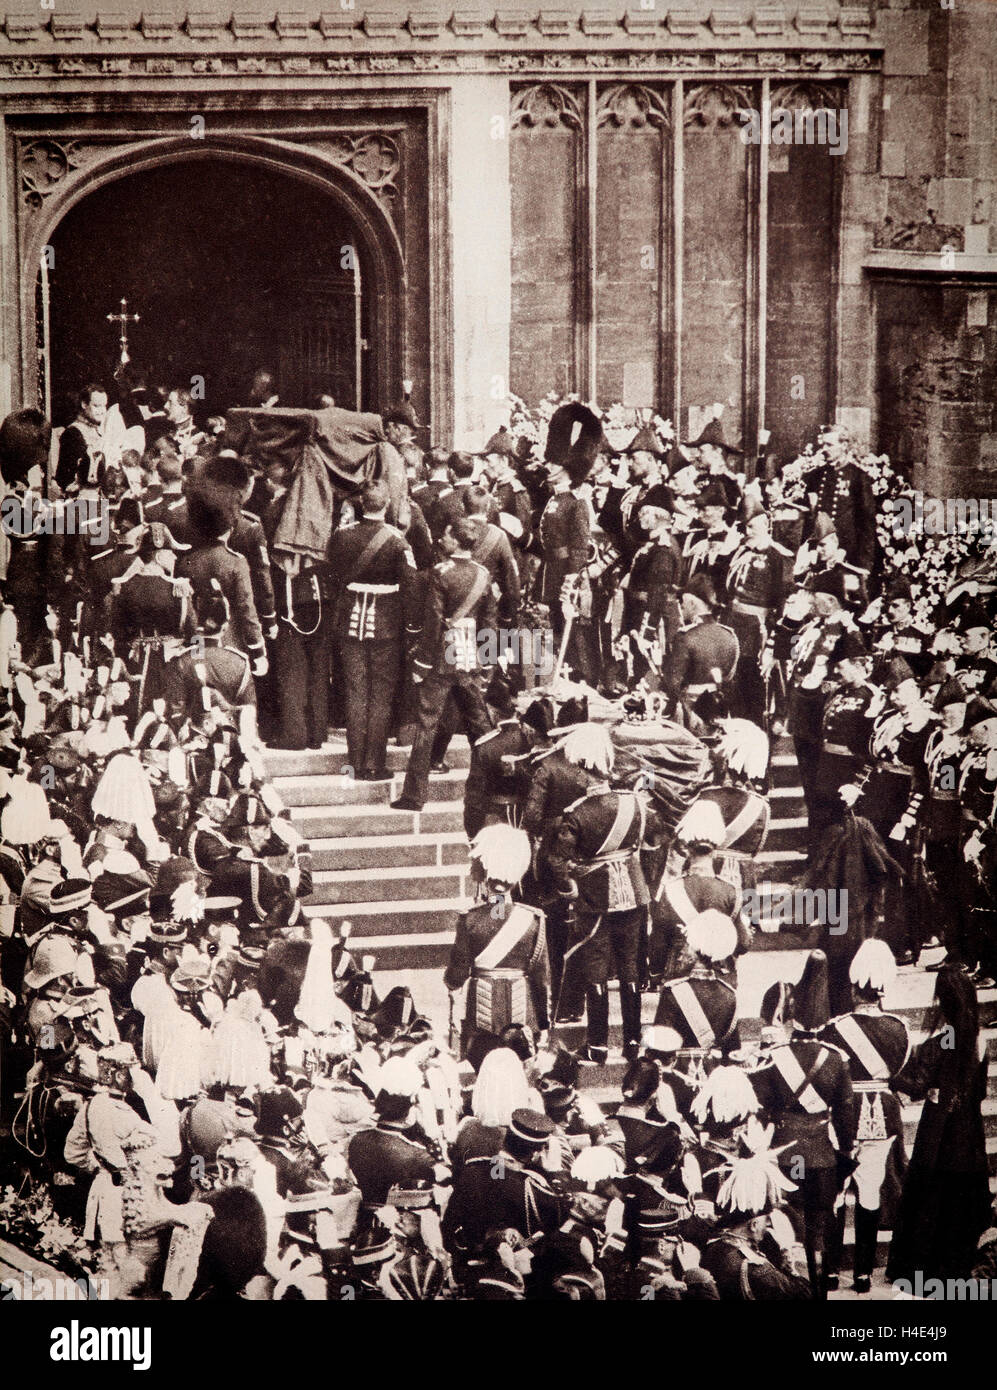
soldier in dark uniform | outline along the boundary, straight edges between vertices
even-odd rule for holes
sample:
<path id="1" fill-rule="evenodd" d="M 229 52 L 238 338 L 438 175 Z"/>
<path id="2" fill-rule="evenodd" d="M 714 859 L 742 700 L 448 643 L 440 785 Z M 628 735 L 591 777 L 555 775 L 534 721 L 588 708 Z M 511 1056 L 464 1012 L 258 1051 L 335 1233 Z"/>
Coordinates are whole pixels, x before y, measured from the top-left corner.
<path id="1" fill-rule="evenodd" d="M 483 901 L 459 918 L 444 981 L 452 995 L 470 981 L 461 1034 L 461 1053 L 478 1070 L 485 1054 L 501 1044 L 502 1031 L 511 1025 L 525 1026 L 535 1034 L 549 1028 L 549 972 L 543 911 L 513 899 L 513 894 L 530 863 L 530 844 L 526 833 L 506 825 L 495 824 L 484 827 L 471 843 L 472 874 L 480 882 Z"/>
<path id="2" fill-rule="evenodd" d="M 541 1156 L 556 1128 L 548 1116 L 522 1108 L 514 1111 L 499 1154 L 469 1158 L 460 1171 L 443 1220 L 443 1235 L 447 1246 L 459 1260 L 480 1251 L 490 1230 L 511 1227 L 527 1239 L 555 1231 L 568 1215 L 571 1200 L 554 1189 L 540 1167 Z"/>
<path id="3" fill-rule="evenodd" d="M 211 489 L 228 491 L 232 498 L 235 520 L 228 542 L 231 549 L 245 558 L 249 567 L 257 613 L 266 637 L 271 640 L 276 636 L 276 614 L 268 545 L 261 518 L 246 512 L 245 505 L 253 491 L 255 479 L 248 466 L 231 451 L 225 451 L 207 461 L 195 476 L 193 486 L 203 483 Z"/>
<path id="4" fill-rule="evenodd" d="M 678 594 L 683 568 L 681 550 L 672 533 L 672 513 L 650 492 L 641 504 L 638 516 L 640 524 L 649 534 L 649 539 L 635 554 L 624 582 L 624 629 L 631 634 L 631 642 L 634 646 L 635 674 L 645 674 L 650 663 L 640 647 L 645 643 L 657 644 L 663 656 L 670 651 L 681 623 Z"/>
<path id="5" fill-rule="evenodd" d="M 392 717 L 392 708 L 401 672 L 404 642 L 418 632 L 418 617 L 415 606 L 415 564 L 413 554 L 402 534 L 385 521 L 389 497 L 387 485 L 377 479 L 365 485 L 360 499 L 364 518 L 358 524 L 333 532 L 327 554 L 334 595 L 332 620 L 345 686 L 345 710 L 348 766 L 359 780 L 386 779 L 386 748 Z"/>
<path id="6" fill-rule="evenodd" d="M 769 517 L 750 496 L 745 502 L 745 542 L 735 551 L 728 568 L 727 582 L 730 599 L 729 623 L 738 640 L 740 652 L 733 689 L 737 693 L 734 713 L 759 725 L 764 724 L 766 713 L 766 688 L 760 665 L 770 626 L 781 612 L 787 589 L 787 563 L 791 553 L 771 539 Z"/>
<path id="7" fill-rule="evenodd" d="M 958 788 L 962 813 L 960 893 L 966 918 L 964 929 L 965 940 L 959 956 L 968 965 L 980 963 L 972 976 L 978 989 L 992 986 L 997 977 L 997 821 L 997 721 L 984 706 L 979 712 L 968 715 L 970 726 L 966 735 L 966 750 L 960 766 Z"/>
<path id="8" fill-rule="evenodd" d="M 683 544 L 686 582 L 699 574 L 705 574 L 709 579 L 717 596 L 718 606 L 723 607 L 728 603 L 727 574 L 731 559 L 743 540 L 739 527 L 727 521 L 727 496 L 719 480 L 714 478 L 709 481 L 697 498 L 698 517 L 690 527 Z"/>
<path id="9" fill-rule="evenodd" d="M 822 717 L 826 700 L 832 656 L 843 633 L 854 624 L 843 602 L 844 590 L 840 576 L 825 573 L 810 581 L 815 607 L 812 617 L 798 632 L 792 646 L 792 661 L 788 675 L 788 729 L 792 736 L 809 818 L 817 795 L 817 773 L 821 744 Z M 811 825 L 809 854 L 814 855 L 820 844 Z"/>
<path id="10" fill-rule="evenodd" d="M 491 493 L 499 512 L 499 523 L 509 536 L 518 565 L 521 585 L 525 585 L 529 571 L 529 549 L 532 539 L 533 526 L 531 501 L 527 489 L 516 473 L 515 464 L 516 459 L 515 446 L 507 430 L 504 426 L 488 440 L 481 451 L 487 474 L 491 481 Z"/>
<path id="11" fill-rule="evenodd" d="M 826 842 L 826 832 L 844 819 L 847 810 L 840 794 L 843 786 L 852 783 L 867 760 L 873 720 L 881 694 L 869 684 L 868 676 L 871 664 L 861 632 L 845 628 L 829 656 L 829 677 L 838 683 L 827 698 L 821 715 L 820 748 L 808 810 L 811 845 L 819 846 Z"/>
<path id="12" fill-rule="evenodd" d="M 409 758 L 402 795 L 394 804 L 395 809 L 420 810 L 428 796 L 433 737 L 448 697 L 452 690 L 471 742 L 488 732 L 491 723 L 483 695 L 479 635 L 495 628 L 495 604 L 489 571 L 470 558 L 478 534 L 474 523 L 465 518 L 447 525 L 440 544 L 450 557 L 431 569 L 420 638 L 414 662 L 413 679 L 418 686 L 418 722 Z"/>
<path id="13" fill-rule="evenodd" d="M 701 1259 L 702 1268 L 713 1277 L 720 1301 L 803 1301 L 813 1298 L 811 1286 L 794 1259 L 794 1248 L 789 1242 L 778 1247 L 770 1260 L 763 1251 L 774 1229 L 774 1216 L 791 1186 L 780 1171 L 774 1155 L 767 1149 L 734 1159 L 718 1197 L 719 1230 L 705 1244 Z"/>
<path id="14" fill-rule="evenodd" d="M 546 909 L 548 940 L 556 1006 L 555 1023 L 581 1020 L 584 1004 L 585 982 L 578 951 L 566 959 L 573 913 L 570 903 L 551 890 L 550 854 L 556 844 L 562 818 L 567 808 L 585 794 L 590 781 L 588 773 L 578 761 L 580 751 L 572 744 L 568 758 L 563 744 L 539 752 L 534 758 L 520 820 L 521 827 L 529 833 L 535 844 L 535 870 L 531 877 L 531 900 L 540 902 Z"/>
<path id="15" fill-rule="evenodd" d="M 153 523 L 145 530 L 132 563 L 126 571 L 112 580 L 109 606 L 111 629 L 117 639 L 119 653 L 125 657 L 135 683 L 135 717 L 144 713 L 163 692 L 165 661 L 191 633 L 194 625 L 192 606 L 193 589 L 190 579 L 175 576 L 173 570 L 177 560 L 177 544 L 166 528 Z"/>
<path id="16" fill-rule="evenodd" d="M 644 533 L 639 522 L 640 509 L 652 494 L 659 500 L 668 503 L 671 510 L 671 491 L 667 486 L 666 452 L 654 430 L 649 424 L 643 424 L 620 456 L 629 463 L 625 476 L 618 476 L 610 485 L 598 517 L 600 527 L 611 539 L 620 556 L 621 568 L 627 571 L 644 540 Z"/>
<path id="17" fill-rule="evenodd" d="M 824 446 L 832 461 L 820 469 L 813 481 L 810 497 L 816 514 L 822 512 L 830 518 L 848 563 L 867 575 L 873 570 L 876 554 L 876 502 L 869 475 L 849 458 L 849 445 L 833 432 Z"/>
<path id="18" fill-rule="evenodd" d="M 194 602 L 197 624 L 194 643 L 169 661 L 163 671 L 162 694 L 174 718 L 188 719 L 195 724 L 202 722 L 205 713 L 218 702 L 212 698 L 212 692 L 220 698 L 223 708 L 254 707 L 255 693 L 250 661 L 244 652 L 221 641 L 228 624 L 228 609 L 224 597 L 217 588 L 196 594 Z"/>
<path id="19" fill-rule="evenodd" d="M 449 521 L 460 519 L 462 512 L 460 502 L 455 494 L 448 467 L 448 455 L 443 449 L 433 449 L 429 455 L 429 476 L 426 482 L 412 488 L 412 498 L 421 508 L 434 543 L 438 543 Z"/>
<path id="20" fill-rule="evenodd" d="M 738 944 L 738 932 L 731 917 L 716 910 L 699 912 L 687 898 L 676 892 L 672 912 L 682 923 L 683 950 L 675 956 L 687 968 L 679 975 L 665 981 L 661 988 L 654 1020 L 655 1025 L 673 1029 L 682 1042 L 676 1056 L 676 1066 L 697 1085 L 702 1081 L 719 1051 L 729 1045 L 734 1036 L 737 1008 L 736 989 L 724 975 L 724 968 L 734 955 Z"/>
<path id="21" fill-rule="evenodd" d="M 827 960 L 823 952 L 812 952 L 797 986 L 778 981 L 766 991 L 761 1005 L 763 1062 L 750 1076 L 767 1120 L 775 1122 L 774 1148 L 780 1149 L 779 1167 L 798 1188 L 789 1199 L 801 1222 L 814 1297 L 826 1297 L 824 1257 L 839 1185 L 839 1165 L 848 1159 L 855 1143 L 856 1119 L 852 1084 L 845 1054 L 816 1035 L 828 1023 Z M 833 1123 L 837 1147 L 831 1141 L 828 1125 Z"/>
<path id="22" fill-rule="evenodd" d="M 956 676 L 969 695 L 991 695 L 997 680 L 997 666 L 992 645 L 995 621 L 982 602 L 973 602 L 961 613 L 959 619 L 963 650 L 956 662 Z"/>
<path id="23" fill-rule="evenodd" d="M 927 634 L 912 624 L 913 604 L 910 582 L 903 576 L 894 576 L 885 587 L 880 603 L 886 607 L 886 621 L 878 624 L 873 645 L 876 652 L 888 658 L 898 655 L 904 659 L 919 678 L 926 677 L 933 659 L 928 649 L 929 639 Z"/>
<path id="24" fill-rule="evenodd" d="M 591 780 L 584 797 L 567 808 L 548 859 L 557 893 L 575 903 L 574 942 L 569 951 L 580 954 L 586 980 L 587 1060 L 602 1064 L 608 1056 L 609 1003 L 608 982 L 613 976 L 619 980 L 625 1055 L 636 1056 L 640 1035 L 640 983 L 644 968 L 642 942 L 650 896 L 639 857 L 647 836 L 652 839 L 658 830 L 637 792 L 611 790 L 609 779 L 613 764 L 613 747 L 603 727 L 589 724 L 574 730 L 565 741 L 565 753 L 588 770 Z"/>
<path id="25" fill-rule="evenodd" d="M 907 1026 L 897 1015 L 883 1012 L 883 997 L 895 978 L 895 962 L 887 943 L 871 938 L 864 941 L 855 954 L 849 970 L 855 1000 L 853 1010 L 831 1020 L 817 1035 L 847 1055 L 858 1110 L 856 1136 L 858 1164 L 849 1181 L 856 1189 L 854 1265 L 854 1287 L 858 1293 L 869 1293 L 875 1257 L 883 1194 L 889 1162 L 897 1170 L 896 1150 L 903 1156 L 903 1122 L 900 1102 L 890 1083 L 903 1067 L 911 1050 Z M 845 1204 L 842 1198 L 827 1253 L 827 1287 L 835 1289 L 844 1240 Z"/>
<path id="26" fill-rule="evenodd" d="M 244 556 L 236 553 L 228 543 L 235 521 L 234 509 L 222 505 L 218 500 L 191 494 L 187 499 L 187 511 L 198 540 L 179 560 L 176 567 L 177 576 L 189 578 L 195 591 L 210 589 L 212 579 L 217 581 L 229 605 L 232 641 L 251 658 L 254 675 L 265 675 L 267 668 L 265 644 L 255 604 L 249 567 Z"/>
<path id="27" fill-rule="evenodd" d="M 536 733 L 517 717 L 515 702 L 507 687 L 499 687 L 494 679 L 489 690 L 490 704 L 501 714 L 496 728 L 481 736 L 472 746 L 470 766 L 464 792 L 464 828 L 470 840 L 484 826 L 497 820 L 514 826 L 519 823 L 520 811 L 530 782 L 529 758 L 536 742 Z"/>
<path id="28" fill-rule="evenodd" d="M 846 805 L 859 805 L 859 813 L 868 817 L 884 841 L 891 856 L 900 864 L 904 875 L 902 882 L 890 881 L 886 887 L 884 906 L 884 934 L 900 965 L 914 964 L 922 944 L 922 925 L 918 920 L 910 882 L 913 854 L 914 829 L 919 816 L 924 793 L 924 752 L 931 729 L 932 712 L 923 702 L 913 673 L 903 658 L 894 657 L 881 677 L 888 694 L 888 704 L 873 720 L 869 759 L 853 784 L 845 788 Z"/>
<path id="29" fill-rule="evenodd" d="M 59 456 L 54 479 L 63 492 L 69 493 L 84 489 L 95 489 L 103 470 L 105 442 L 104 431 L 108 402 L 106 389 L 97 384 L 88 384 L 79 394 L 79 412 L 73 423 L 64 430 L 60 439 Z"/>
<path id="30" fill-rule="evenodd" d="M 844 603 L 850 607 L 864 603 L 866 599 L 866 574 L 846 561 L 831 519 L 825 513 L 817 513 L 811 538 L 799 550 L 794 568 L 794 579 L 797 584 L 810 587 L 810 581 L 828 573 L 840 577 Z"/>
<path id="31" fill-rule="evenodd" d="M 602 424 L 591 411 L 576 402 L 558 408 L 551 420 L 545 450 L 548 478 L 552 493 L 540 519 L 536 538 L 542 560 L 539 595 L 540 601 L 548 606 L 556 642 L 560 644 L 565 624 L 562 601 L 568 591 L 580 588 L 582 575 L 591 557 L 591 526 L 589 506 L 571 490 L 579 486 L 589 474 L 597 456 L 602 436 Z M 578 655 L 583 648 L 577 644 L 573 660 L 569 647 L 569 663 L 579 669 Z M 575 423 L 582 427 L 578 440 L 572 445 L 571 436 Z"/>
<path id="32" fill-rule="evenodd" d="M 946 960 L 961 961 L 972 969 L 976 961 L 964 961 L 961 949 L 965 939 L 967 903 L 962 893 L 950 890 L 950 886 L 959 884 L 964 861 L 961 854 L 962 818 L 959 790 L 960 767 L 966 750 L 964 728 L 968 707 L 967 696 L 958 680 L 949 677 L 938 689 L 932 705 L 941 722 L 930 732 L 924 751 L 925 773 L 925 793 L 920 815 L 924 838 L 925 867 L 934 879 L 937 890 L 935 897 L 939 915 L 935 930 L 946 946 Z M 944 960 L 929 968 L 939 969 Z"/>
<path id="33" fill-rule="evenodd" d="M 683 622 L 676 635 L 665 669 L 666 687 L 672 699 L 684 709 L 693 729 L 697 720 L 707 727 L 725 706 L 724 691 L 733 676 L 739 657 L 739 645 L 733 630 L 716 620 L 717 595 L 707 573 L 698 573 L 688 579 L 682 589 L 680 605 Z"/>

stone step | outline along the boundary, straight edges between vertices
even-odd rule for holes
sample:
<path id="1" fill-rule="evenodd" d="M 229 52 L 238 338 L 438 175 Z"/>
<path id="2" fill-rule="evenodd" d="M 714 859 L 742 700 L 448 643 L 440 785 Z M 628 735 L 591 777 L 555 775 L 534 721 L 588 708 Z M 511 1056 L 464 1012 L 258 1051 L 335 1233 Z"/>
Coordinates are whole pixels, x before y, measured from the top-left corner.
<path id="1" fill-rule="evenodd" d="M 467 866 L 468 846 L 465 832 L 461 829 L 452 831 L 369 835 L 359 834 L 336 837 L 311 837 L 309 845 L 314 870 L 353 870 L 357 872 L 395 866 L 444 865 Z"/>
<path id="2" fill-rule="evenodd" d="M 351 806 L 386 805 L 401 794 L 403 775 L 397 772 L 390 780 L 375 782 L 358 782 L 351 778 L 338 775 L 329 777 L 308 775 L 276 776 L 272 784 L 288 808 L 336 805 Z M 430 774 L 431 800 L 461 803 L 463 799 L 464 771 L 460 769 L 443 774 Z"/>
<path id="3" fill-rule="evenodd" d="M 347 804 L 312 804 L 291 809 L 291 820 L 306 839 L 339 838 L 345 835 L 358 836 L 396 835 L 402 837 L 411 835 L 448 833 L 462 830 L 463 821 L 461 804 L 451 801 L 432 800 L 426 803 L 421 812 L 395 811 L 385 802 L 359 806 Z"/>
<path id="4" fill-rule="evenodd" d="M 271 749 L 266 751 L 263 759 L 268 775 L 273 778 L 288 776 L 340 776 L 348 758 L 345 740 L 337 738 L 331 740 L 319 750 L 291 750 Z M 448 751 L 446 761 L 453 770 L 466 769 L 470 761 L 470 748 L 465 736 L 453 740 Z M 392 773 L 404 773 L 409 755 L 409 747 L 390 744 L 386 751 L 386 765 Z"/>
<path id="5" fill-rule="evenodd" d="M 376 874 L 359 874 L 354 870 L 320 870 L 313 874 L 314 887 L 309 905 L 340 904 L 365 904 L 373 900 L 383 903 L 400 901 L 419 902 L 429 899 L 454 901 L 465 897 L 467 878 L 463 866 L 405 865 L 378 869 Z"/>

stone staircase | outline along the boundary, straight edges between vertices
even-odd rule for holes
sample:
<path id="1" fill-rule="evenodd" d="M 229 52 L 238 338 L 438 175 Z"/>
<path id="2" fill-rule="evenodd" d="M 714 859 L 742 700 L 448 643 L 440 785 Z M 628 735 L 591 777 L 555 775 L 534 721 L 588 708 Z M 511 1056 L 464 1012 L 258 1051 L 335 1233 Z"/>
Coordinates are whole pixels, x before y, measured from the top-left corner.
<path id="1" fill-rule="evenodd" d="M 462 826 L 462 798 L 470 752 L 464 738 L 455 740 L 447 757 L 453 771 L 430 776 L 430 799 L 420 813 L 393 811 L 390 804 L 400 793 L 408 749 L 392 746 L 387 751 L 392 780 L 376 783 L 356 782 L 339 772 L 346 759 L 345 742 L 337 735 L 319 752 L 268 751 L 264 761 L 299 830 L 311 842 L 315 889 L 305 911 L 331 920 L 349 918 L 358 948 L 374 956 L 378 971 L 440 971 L 445 964 L 457 916 L 468 904 L 467 845 Z M 773 888 L 787 884 L 802 868 L 806 819 L 791 743 L 784 737 L 776 742 L 773 759 L 772 819 L 768 843 L 758 862 L 763 876 Z M 791 944 L 785 933 L 762 932 L 756 946 Z"/>

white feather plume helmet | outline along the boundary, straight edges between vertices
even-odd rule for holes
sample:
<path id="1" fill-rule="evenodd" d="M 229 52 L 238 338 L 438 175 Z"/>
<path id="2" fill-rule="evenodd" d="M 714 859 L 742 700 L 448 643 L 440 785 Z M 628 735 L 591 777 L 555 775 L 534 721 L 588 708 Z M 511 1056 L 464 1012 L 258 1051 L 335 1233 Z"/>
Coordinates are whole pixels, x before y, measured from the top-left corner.
<path id="1" fill-rule="evenodd" d="M 608 776 L 614 766 L 615 752 L 608 730 L 602 725 L 589 722 L 578 726 L 569 732 L 561 745 L 566 760 L 573 765 L 579 765 Z"/>
<path id="2" fill-rule="evenodd" d="M 414 1099 L 424 1085 L 424 1076 L 418 1066 L 408 1057 L 391 1057 L 386 1060 L 380 1068 L 377 1079 L 377 1085 L 379 1090 L 388 1094 L 405 1098 Z"/>
<path id="3" fill-rule="evenodd" d="M 890 947 L 885 941 L 874 938 L 868 938 L 861 943 L 852 960 L 849 969 L 849 979 L 852 984 L 861 989 L 872 990 L 882 994 L 891 986 L 895 979 L 897 967 L 896 962 Z"/>
<path id="4" fill-rule="evenodd" d="M 705 798 L 695 802 L 684 815 L 676 828 L 676 839 L 688 843 L 699 842 L 718 847 L 723 843 L 726 831 L 722 815 L 716 803 Z"/>
<path id="5" fill-rule="evenodd" d="M 739 1066 L 718 1066 L 711 1071 L 702 1085 L 692 1104 L 692 1114 L 703 1125 L 710 1119 L 719 1124 L 727 1124 L 743 1120 L 759 1111 L 759 1101 L 747 1073 Z"/>
<path id="6" fill-rule="evenodd" d="M 606 1145 L 593 1145 L 580 1151 L 573 1161 L 571 1168 L 571 1178 L 582 1183 L 593 1189 L 597 1183 L 621 1177 L 624 1171 L 622 1159 L 614 1150 Z"/>
<path id="7" fill-rule="evenodd" d="M 110 760 L 96 787 L 92 800 L 92 810 L 95 816 L 102 815 L 112 820 L 135 825 L 153 821 L 156 809 L 147 772 L 139 758 L 132 754 L 122 752 L 114 755 Z"/>
<path id="8" fill-rule="evenodd" d="M 781 1205 L 784 1198 L 798 1186 L 782 1173 L 777 1163 L 777 1152 L 770 1148 L 773 1126 L 762 1126 L 753 1115 L 745 1128 L 744 1143 L 749 1152 L 744 1156 L 732 1160 L 727 1177 L 723 1181 L 717 1195 L 717 1208 L 734 1216 L 749 1217 L 764 1214 Z"/>
<path id="9" fill-rule="evenodd" d="M 769 740 L 763 729 L 747 719 L 731 718 L 724 721 L 722 734 L 717 746 L 718 752 L 728 767 L 736 773 L 740 773 L 754 780 L 762 779 L 767 771 L 769 760 Z"/>
<path id="10" fill-rule="evenodd" d="M 17 776 L 11 779 L 9 786 L 9 798 L 0 815 L 0 831 L 4 840 L 11 844 L 32 844 L 53 834 L 52 823 L 45 792 L 41 785 L 21 776 Z"/>
<path id="11" fill-rule="evenodd" d="M 707 909 L 695 915 L 685 926 L 686 936 L 690 948 L 699 956 L 716 962 L 729 959 L 737 947 L 737 929 L 731 918 L 716 909 Z"/>
<path id="12" fill-rule="evenodd" d="M 505 824 L 499 823 L 483 827 L 471 842 L 471 858 L 479 863 L 485 876 L 495 883 L 518 884 L 529 867 L 531 858 L 531 847 L 529 838 L 525 831 Z"/>

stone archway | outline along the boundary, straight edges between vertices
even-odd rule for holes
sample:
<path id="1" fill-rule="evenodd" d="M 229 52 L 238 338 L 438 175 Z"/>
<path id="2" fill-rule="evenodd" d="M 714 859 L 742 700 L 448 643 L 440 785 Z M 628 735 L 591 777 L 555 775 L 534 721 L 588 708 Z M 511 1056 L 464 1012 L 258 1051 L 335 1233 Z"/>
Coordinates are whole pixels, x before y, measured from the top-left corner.
<path id="1" fill-rule="evenodd" d="M 366 402 L 381 404 L 394 398 L 405 357 L 405 333 L 402 309 L 405 291 L 405 267 L 400 242 L 385 207 L 392 171 L 390 143 L 379 137 L 344 137 L 312 147 L 247 136 L 225 136 L 201 141 L 179 138 L 158 139 L 126 144 L 57 146 L 43 168 L 52 181 L 40 190 L 21 237 L 21 333 L 24 400 L 40 399 L 34 350 L 38 341 L 38 270 L 63 221 L 82 201 L 113 183 L 140 174 L 195 162 L 214 161 L 252 171 L 254 175 L 296 180 L 330 199 L 330 207 L 351 229 L 366 276 L 366 335 L 371 347 Z"/>

